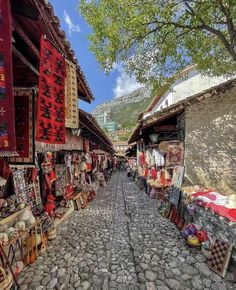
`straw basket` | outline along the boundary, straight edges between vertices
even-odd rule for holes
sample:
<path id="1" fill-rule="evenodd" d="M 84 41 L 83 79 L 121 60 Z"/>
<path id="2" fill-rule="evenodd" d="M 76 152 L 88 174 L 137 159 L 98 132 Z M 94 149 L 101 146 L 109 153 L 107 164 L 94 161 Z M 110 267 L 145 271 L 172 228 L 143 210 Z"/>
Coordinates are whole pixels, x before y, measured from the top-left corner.
<path id="1" fill-rule="evenodd" d="M 11 273 L 10 272 L 6 272 L 3 268 L 0 267 L 0 289 L 3 290 L 10 290 L 13 284 L 13 278 Z"/>
<path id="2" fill-rule="evenodd" d="M 47 231 L 47 238 L 48 240 L 52 240 L 56 238 L 57 234 L 56 228 L 54 228 L 52 229 Z"/>

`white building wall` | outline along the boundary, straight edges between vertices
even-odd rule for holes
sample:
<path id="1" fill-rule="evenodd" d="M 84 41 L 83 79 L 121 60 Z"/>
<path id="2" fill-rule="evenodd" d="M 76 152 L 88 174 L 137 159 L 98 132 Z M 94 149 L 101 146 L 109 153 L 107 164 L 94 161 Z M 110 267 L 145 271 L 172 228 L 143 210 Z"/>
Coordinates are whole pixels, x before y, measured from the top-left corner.
<path id="1" fill-rule="evenodd" d="M 222 77 L 213 77 L 203 76 L 199 74 L 196 74 L 196 75 L 190 78 L 185 80 L 177 85 L 173 87 L 173 103 L 176 103 L 186 98 L 210 88 L 220 84 L 221 83 L 222 83 L 228 80 Z"/>
<path id="2" fill-rule="evenodd" d="M 172 86 L 160 100 L 149 114 L 144 114 L 144 118 L 151 115 L 156 112 L 165 108 L 186 98 L 210 88 L 228 80 L 222 77 L 212 77 L 204 76 L 198 73 L 194 67 L 192 70 L 178 78 Z"/>

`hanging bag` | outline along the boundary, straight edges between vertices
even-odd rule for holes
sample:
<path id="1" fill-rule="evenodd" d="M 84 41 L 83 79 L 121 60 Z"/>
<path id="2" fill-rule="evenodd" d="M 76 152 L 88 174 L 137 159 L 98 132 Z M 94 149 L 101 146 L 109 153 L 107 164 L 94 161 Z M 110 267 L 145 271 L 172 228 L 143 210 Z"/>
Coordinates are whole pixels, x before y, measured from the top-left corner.
<path id="1" fill-rule="evenodd" d="M 11 273 L 5 270 L 1 267 L 0 268 L 0 289 L 3 290 L 10 290 L 13 284 L 13 277 Z"/>

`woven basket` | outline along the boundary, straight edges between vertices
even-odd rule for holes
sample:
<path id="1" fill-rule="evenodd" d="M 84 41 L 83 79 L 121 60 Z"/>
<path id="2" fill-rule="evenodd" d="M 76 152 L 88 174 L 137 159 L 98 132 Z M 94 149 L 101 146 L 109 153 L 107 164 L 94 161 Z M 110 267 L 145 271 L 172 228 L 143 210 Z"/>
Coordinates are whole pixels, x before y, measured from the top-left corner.
<path id="1" fill-rule="evenodd" d="M 56 228 L 54 228 L 52 229 L 47 231 L 47 238 L 48 240 L 52 240 L 56 238 L 57 234 Z"/>
<path id="2" fill-rule="evenodd" d="M 10 290 L 13 284 L 13 278 L 11 273 L 10 272 L 6 272 L 3 268 L 0 267 L 0 289 L 3 290 Z"/>

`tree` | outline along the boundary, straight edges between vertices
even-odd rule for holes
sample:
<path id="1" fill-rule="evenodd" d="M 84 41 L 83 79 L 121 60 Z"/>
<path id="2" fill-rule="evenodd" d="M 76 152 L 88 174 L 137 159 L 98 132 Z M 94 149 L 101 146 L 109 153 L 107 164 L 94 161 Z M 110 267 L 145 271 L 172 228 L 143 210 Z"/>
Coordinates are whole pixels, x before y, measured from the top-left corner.
<path id="1" fill-rule="evenodd" d="M 199 71 L 205 74 L 217 76 L 221 75 L 232 76 L 236 70 L 236 0 L 80 0 L 80 9 L 81 13 L 92 28 L 92 32 L 89 37 L 91 50 L 95 55 L 102 68 L 107 72 L 111 71 L 114 63 L 122 63 L 128 73 L 134 73 L 140 82 L 153 82 L 167 78 L 191 64 L 197 64 Z"/>

